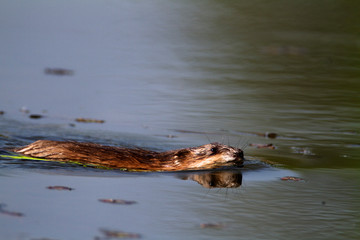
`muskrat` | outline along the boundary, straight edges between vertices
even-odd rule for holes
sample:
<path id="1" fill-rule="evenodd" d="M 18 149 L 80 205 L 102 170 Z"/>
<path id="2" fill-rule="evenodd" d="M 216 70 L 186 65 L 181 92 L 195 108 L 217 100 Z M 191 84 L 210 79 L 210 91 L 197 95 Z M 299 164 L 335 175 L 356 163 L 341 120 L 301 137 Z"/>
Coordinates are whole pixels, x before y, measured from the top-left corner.
<path id="1" fill-rule="evenodd" d="M 61 141 L 39 140 L 24 147 L 16 149 L 14 151 L 30 157 L 40 158 L 64 162 L 76 162 L 116 169 L 146 171 L 176 171 L 189 170 L 212 169 L 227 166 L 235 166 L 242 167 L 244 160 L 244 155 L 241 149 L 236 148 L 218 143 L 212 143 L 196 147 L 160 152 L 153 151 L 136 148 L 128 148 L 108 146 L 93 143 L 89 143 L 70 141 Z"/>

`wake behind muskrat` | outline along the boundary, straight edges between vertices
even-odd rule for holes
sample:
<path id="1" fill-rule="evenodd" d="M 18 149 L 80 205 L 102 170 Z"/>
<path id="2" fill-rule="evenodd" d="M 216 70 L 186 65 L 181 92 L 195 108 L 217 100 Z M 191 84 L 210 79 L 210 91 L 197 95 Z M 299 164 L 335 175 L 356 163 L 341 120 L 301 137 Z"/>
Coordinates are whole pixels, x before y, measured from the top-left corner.
<path id="1" fill-rule="evenodd" d="M 212 143 L 196 147 L 186 148 L 163 152 L 159 152 L 136 148 L 128 148 L 108 146 L 93 143 L 89 143 L 70 141 L 61 141 L 39 140 L 26 146 L 13 150 L 16 152 L 30 157 L 46 159 L 54 161 L 67 162 L 75 162 L 94 165 L 114 169 L 118 169 L 136 171 L 175 171 L 192 170 L 213 169 L 228 166 L 233 166 L 242 167 L 244 160 L 244 155 L 241 149 L 218 143 Z"/>

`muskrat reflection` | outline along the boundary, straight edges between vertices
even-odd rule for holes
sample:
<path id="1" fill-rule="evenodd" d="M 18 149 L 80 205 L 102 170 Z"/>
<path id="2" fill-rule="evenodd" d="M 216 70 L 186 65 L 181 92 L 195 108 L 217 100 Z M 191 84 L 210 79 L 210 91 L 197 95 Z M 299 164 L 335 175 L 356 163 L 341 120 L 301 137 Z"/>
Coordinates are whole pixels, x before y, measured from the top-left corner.
<path id="1" fill-rule="evenodd" d="M 185 174 L 186 175 L 181 175 L 181 179 L 186 180 L 190 179 L 195 181 L 197 182 L 204 187 L 209 189 L 214 188 L 237 188 L 241 186 L 242 182 L 242 176 L 241 172 L 231 171 L 227 171 L 222 171 L 204 172 L 200 172 L 194 173 L 196 172 Z"/>

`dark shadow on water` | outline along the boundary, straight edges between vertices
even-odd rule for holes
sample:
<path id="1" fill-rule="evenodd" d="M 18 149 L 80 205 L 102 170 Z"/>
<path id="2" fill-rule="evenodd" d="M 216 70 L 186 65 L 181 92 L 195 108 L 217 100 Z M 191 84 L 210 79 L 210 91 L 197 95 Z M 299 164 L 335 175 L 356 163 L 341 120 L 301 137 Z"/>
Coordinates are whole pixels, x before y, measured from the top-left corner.
<path id="1" fill-rule="evenodd" d="M 180 173 L 176 176 L 184 180 L 191 180 L 195 181 L 201 185 L 202 186 L 206 188 L 212 189 L 213 188 L 237 188 L 241 186 L 242 182 L 242 174 L 241 170 L 213 170 L 215 171 L 200 172 L 184 173 Z"/>

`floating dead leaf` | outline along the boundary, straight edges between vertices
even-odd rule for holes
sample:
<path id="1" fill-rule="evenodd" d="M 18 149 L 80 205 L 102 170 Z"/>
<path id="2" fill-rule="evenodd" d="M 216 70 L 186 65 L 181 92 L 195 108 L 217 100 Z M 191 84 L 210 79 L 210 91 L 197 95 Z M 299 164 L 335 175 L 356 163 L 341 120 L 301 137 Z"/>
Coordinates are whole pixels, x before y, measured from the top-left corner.
<path id="1" fill-rule="evenodd" d="M 137 203 L 136 201 L 131 201 L 119 199 L 113 199 L 109 198 L 111 199 L 99 199 L 100 202 L 115 204 L 127 205 L 131 205 Z"/>
<path id="2" fill-rule="evenodd" d="M 273 139 L 277 137 L 278 135 L 275 133 L 265 133 L 265 137 Z"/>
<path id="3" fill-rule="evenodd" d="M 0 111 L 0 115 L 2 115 L 6 113 L 4 111 Z"/>
<path id="4" fill-rule="evenodd" d="M 6 210 L 3 208 L 7 205 L 5 204 L 0 204 L 0 213 L 3 214 L 16 217 L 23 217 L 24 215 L 23 213 L 11 211 Z"/>
<path id="5" fill-rule="evenodd" d="M 65 186 L 48 186 L 47 189 L 54 190 L 64 190 L 71 191 L 75 189 Z"/>
<path id="6" fill-rule="evenodd" d="M 51 75 L 66 76 L 66 75 L 70 76 L 74 74 L 74 71 L 69 69 L 57 68 L 45 68 L 44 73 L 47 74 Z"/>
<path id="7" fill-rule="evenodd" d="M 34 119 L 38 119 L 43 118 L 43 116 L 39 114 L 33 114 L 29 115 L 29 118 Z"/>
<path id="8" fill-rule="evenodd" d="M 286 181 L 304 181 L 304 179 L 298 177 L 290 176 L 284 176 L 286 177 L 282 177 L 281 180 Z"/>
<path id="9" fill-rule="evenodd" d="M 104 120 L 93 119 L 87 118 L 77 118 L 74 120 L 78 122 L 89 123 L 103 123 L 106 121 Z"/>
<path id="10" fill-rule="evenodd" d="M 104 237 L 111 238 L 129 238 L 136 239 L 141 238 L 141 236 L 140 234 L 124 232 L 122 231 L 117 231 L 102 229 L 99 230 L 106 236 Z"/>
<path id="11" fill-rule="evenodd" d="M 206 228 L 217 229 L 221 229 L 225 226 L 223 224 L 219 223 L 204 223 L 199 226 L 202 228 Z"/>
<path id="12" fill-rule="evenodd" d="M 261 144 L 251 143 L 248 145 L 253 147 L 260 148 L 265 148 L 272 149 L 276 149 L 276 147 L 272 144 Z"/>

